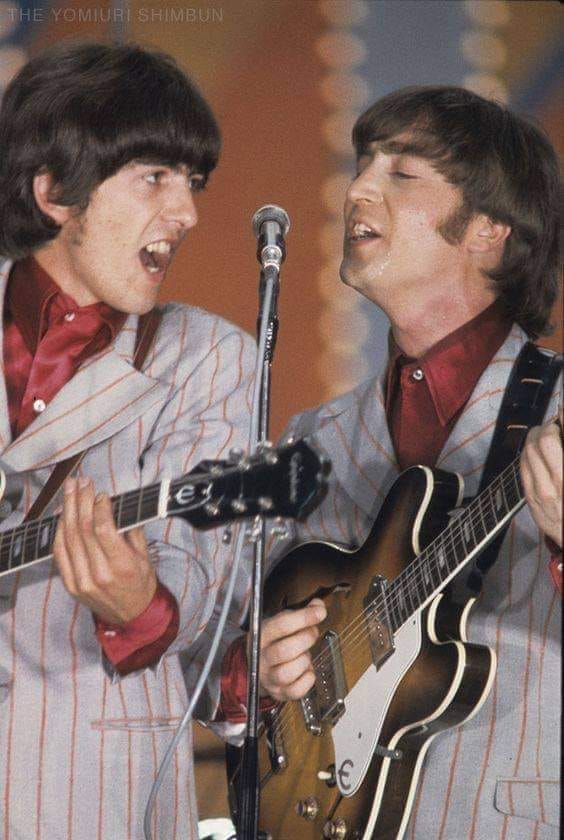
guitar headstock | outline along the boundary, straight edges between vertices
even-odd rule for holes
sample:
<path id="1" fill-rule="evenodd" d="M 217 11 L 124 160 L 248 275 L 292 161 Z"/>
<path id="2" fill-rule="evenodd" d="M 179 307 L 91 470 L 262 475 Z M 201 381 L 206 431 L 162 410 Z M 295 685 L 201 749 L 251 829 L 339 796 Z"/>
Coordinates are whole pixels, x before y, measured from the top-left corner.
<path id="1" fill-rule="evenodd" d="M 330 471 L 330 462 L 311 442 L 301 439 L 276 449 L 268 445 L 252 456 L 245 457 L 240 453 L 233 453 L 232 460 L 204 461 L 181 479 L 171 482 L 166 513 L 183 517 L 196 527 L 209 527 L 236 519 L 251 517 L 261 514 L 269 517 L 302 518 L 318 504 L 327 484 L 327 477 Z"/>

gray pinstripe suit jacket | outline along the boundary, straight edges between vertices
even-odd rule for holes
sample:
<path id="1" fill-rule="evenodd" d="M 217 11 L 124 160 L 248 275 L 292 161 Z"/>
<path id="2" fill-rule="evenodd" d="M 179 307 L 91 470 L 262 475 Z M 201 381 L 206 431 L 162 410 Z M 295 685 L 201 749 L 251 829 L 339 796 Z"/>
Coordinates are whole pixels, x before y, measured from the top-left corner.
<path id="1" fill-rule="evenodd" d="M 67 594 L 50 561 L 0 578 L 0 837 L 4 840 L 63 840 L 141 840 L 143 810 L 159 763 L 188 698 L 177 652 L 186 651 L 188 691 L 193 686 L 208 640 L 205 629 L 216 608 L 216 597 L 228 570 L 231 548 L 222 544 L 220 532 L 195 532 L 182 519 L 152 522 L 146 529 L 159 577 L 178 599 L 181 614 L 179 635 L 156 667 L 118 679 L 100 653 L 90 612 Z M 25 479 L 22 507 L 0 526 L 4 529 L 19 522 L 58 461 L 88 446 L 80 472 L 93 478 L 97 489 L 113 494 L 151 483 L 166 474 L 177 478 L 204 458 L 222 458 L 232 446 L 247 447 L 250 391 L 255 349 L 251 338 L 224 320 L 196 308 L 169 303 L 142 373 L 131 365 L 137 318 L 131 315 L 112 346 L 84 364 L 29 427 L 15 440 L 11 440 L 4 377 L 0 376 L 0 458 Z M 164 839 L 196 837 L 196 814 L 190 734 L 185 737 L 157 803 L 154 837 Z M 8 266 L 4 266 L 0 279 L 0 298 L 3 302 Z M 217 695 L 217 674 L 210 685 L 210 694 Z M 243 580 L 237 597 L 243 598 L 246 586 Z"/>
<path id="2" fill-rule="evenodd" d="M 496 565 L 487 576 L 485 590 L 470 614 L 468 639 L 495 648 L 499 665 L 491 694 L 477 716 L 458 730 L 437 737 L 430 750 L 407 836 L 412 840 L 526 840 L 555 840 L 558 836 L 560 688 L 560 599 L 548 571 L 549 553 L 526 507 L 513 520 Z M 288 434 L 312 434 L 333 460 L 332 488 L 323 504 L 295 534 L 295 540 L 323 539 L 350 544 L 364 541 L 383 498 L 399 473 L 385 418 L 382 374 L 358 386 L 355 390 L 290 421 Z M 467 496 L 476 492 L 503 394 L 513 362 L 527 337 L 516 325 L 484 373 L 438 458 L 437 467 L 463 474 Z M 546 416 L 554 416 L 558 404 L 555 393 Z"/>

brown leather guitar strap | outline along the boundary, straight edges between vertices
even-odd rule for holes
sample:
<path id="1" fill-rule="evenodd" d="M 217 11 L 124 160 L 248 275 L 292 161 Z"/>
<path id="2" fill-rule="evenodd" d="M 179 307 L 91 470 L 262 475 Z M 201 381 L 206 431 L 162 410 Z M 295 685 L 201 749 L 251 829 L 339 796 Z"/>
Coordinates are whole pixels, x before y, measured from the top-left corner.
<path id="1" fill-rule="evenodd" d="M 39 518 L 44 510 L 62 485 L 65 480 L 81 462 L 87 451 L 86 449 L 57 464 L 24 519 L 25 521 Z M 133 363 L 136 370 L 140 370 L 146 358 L 161 320 L 161 313 L 155 308 L 139 317 L 134 352 Z"/>

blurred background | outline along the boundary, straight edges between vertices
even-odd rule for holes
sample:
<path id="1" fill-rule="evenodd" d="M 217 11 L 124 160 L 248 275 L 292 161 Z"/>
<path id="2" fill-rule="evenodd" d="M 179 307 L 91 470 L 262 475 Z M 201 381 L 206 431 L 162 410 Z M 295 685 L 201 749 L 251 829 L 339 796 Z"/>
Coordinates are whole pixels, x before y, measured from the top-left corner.
<path id="1" fill-rule="evenodd" d="M 183 243 L 163 289 L 163 298 L 193 303 L 216 311 L 252 332 L 256 321 L 258 270 L 250 219 L 256 209 L 267 202 L 282 205 L 292 218 L 280 298 L 280 332 L 273 371 L 271 431 L 276 438 L 290 415 L 352 387 L 375 369 L 387 343 L 387 319 L 355 292 L 338 283 L 342 236 L 341 212 L 345 189 L 354 170 L 349 134 L 356 117 L 374 98 L 407 84 L 456 84 L 507 102 L 511 107 L 538 120 L 563 155 L 564 74 L 563 5 L 553 0 L 231 0 L 150 2 L 98 0 L 22 2 L 2 1 L 0 5 L 0 89 L 37 50 L 62 39 L 131 40 L 168 51 L 199 84 L 217 116 L 223 135 L 223 155 L 205 193 L 198 197 L 200 222 Z M 203 815 L 225 813 L 221 747 L 209 737 L 198 736 L 200 795 Z M 553 312 L 558 331 L 544 343 L 557 349 L 562 341 L 562 300 Z"/>

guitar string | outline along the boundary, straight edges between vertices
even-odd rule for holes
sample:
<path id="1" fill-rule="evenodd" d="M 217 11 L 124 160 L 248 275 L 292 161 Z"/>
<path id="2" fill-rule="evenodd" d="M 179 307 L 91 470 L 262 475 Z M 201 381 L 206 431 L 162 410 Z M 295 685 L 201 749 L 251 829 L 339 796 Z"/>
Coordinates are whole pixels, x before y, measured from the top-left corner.
<path id="1" fill-rule="evenodd" d="M 403 570 L 393 582 L 392 586 L 397 583 L 402 574 L 411 570 L 416 573 L 406 578 L 406 583 L 403 588 L 409 592 L 418 591 L 412 585 L 423 580 L 421 566 L 423 561 L 433 559 L 431 549 L 444 537 L 446 532 L 452 530 L 451 536 L 454 548 L 454 540 L 463 537 L 464 530 L 469 524 L 471 528 L 480 520 L 485 531 L 483 504 L 499 490 L 516 489 L 510 485 L 503 486 L 508 479 L 514 479 L 513 470 L 517 462 L 513 462 L 472 502 L 466 510 L 462 527 L 454 528 L 455 524 L 460 527 L 458 519 L 441 532 L 429 546 Z M 357 646 L 366 639 L 363 634 L 367 629 L 369 634 L 369 624 L 371 617 L 368 613 L 384 604 L 386 598 L 385 594 L 375 599 L 348 625 L 344 629 L 340 639 L 340 646 L 343 653 L 347 647 L 349 654 L 353 649 L 350 645 L 358 642 Z M 323 664 L 331 658 L 329 652 L 323 651 L 313 661 L 314 668 Z M 276 727 L 279 731 L 279 737 L 284 734 L 283 710 L 287 707 L 283 706 L 280 714 L 276 720 Z M 398 604 L 401 598 L 405 599 L 402 593 L 392 597 L 392 609 Z M 504 501 L 510 511 L 522 498 L 519 498 L 514 504 L 508 505 L 504 493 Z M 463 541 L 458 543 L 465 551 L 467 547 Z M 436 595 L 441 590 L 438 586 Z M 459 565 L 464 566 L 464 560 Z M 517 485 L 519 493 L 521 488 Z"/>
<path id="2" fill-rule="evenodd" d="M 12 529 L 0 533 L 0 558 L 5 548 L 10 551 L 19 538 L 23 538 L 24 547 L 22 553 L 25 551 L 25 547 L 35 540 L 46 525 L 51 528 L 54 523 L 58 522 L 59 515 L 49 514 L 27 523 L 22 523 Z M 136 491 L 129 491 L 121 496 L 111 497 L 113 515 L 119 515 L 122 522 L 124 516 L 138 510 L 140 497 L 143 503 L 157 501 L 160 493 L 160 485 L 148 485 L 146 489 L 151 492 L 147 493 Z M 122 500 L 120 509 L 120 500 Z"/>
<path id="3" fill-rule="evenodd" d="M 34 551 L 39 547 L 35 544 L 39 535 L 46 527 L 50 529 L 58 522 L 59 515 L 49 514 L 27 523 L 22 523 L 9 530 L 0 532 L 0 568 L 2 568 L 2 554 L 10 554 L 18 539 L 23 538 L 22 555 L 16 564 L 7 563 L 5 571 L 17 568 L 31 561 L 26 558 L 23 563 L 21 562 L 28 546 L 33 546 Z M 137 516 L 137 521 L 141 521 L 144 517 L 138 515 L 142 512 L 146 515 L 156 516 L 156 511 L 151 506 L 158 501 L 161 490 L 161 483 L 146 486 L 140 490 L 129 491 L 119 496 L 111 496 L 112 511 L 119 527 L 123 527 L 128 516 L 134 512 Z M 171 488 L 174 492 L 174 486 L 183 480 L 180 479 L 171 483 Z M 183 510 L 188 511 L 195 509 L 188 506 Z M 197 506 L 201 506 L 203 500 L 198 500 Z"/>
<path id="4" fill-rule="evenodd" d="M 344 654 L 346 648 L 349 648 L 350 653 L 351 645 L 353 643 L 361 637 L 356 647 L 358 647 L 361 642 L 365 641 L 365 637 L 363 637 L 363 631 L 368 628 L 368 636 L 369 634 L 369 626 L 370 616 L 367 621 L 363 617 L 363 613 L 352 622 L 344 630 L 342 636 L 345 638 L 350 627 L 355 623 L 357 624 L 356 630 L 361 632 L 357 632 L 355 637 L 351 637 L 349 632 L 349 637 L 341 646 L 341 650 Z M 319 667 L 323 662 L 324 658 L 330 659 L 330 654 L 323 652 L 314 659 L 314 666 Z M 480 517 L 483 515 L 482 502 L 486 499 L 479 497 L 480 501 L 476 511 Z M 380 600 L 380 604 L 382 599 L 376 599 L 367 607 L 370 609 Z M 415 559 L 420 561 L 423 555 L 419 555 L 421 557 Z M 284 729 L 282 728 L 280 734 L 283 734 Z M 461 547 L 465 548 L 463 542 Z M 368 612 L 365 609 L 362 613 Z M 362 625 L 359 628 L 359 623 Z M 284 722 L 281 722 L 282 727 Z M 459 564 L 463 566 L 463 563 Z"/>
<path id="5" fill-rule="evenodd" d="M 121 500 L 121 511 L 116 511 L 122 516 L 134 508 L 138 509 L 145 502 L 150 502 L 157 498 L 160 492 L 160 485 L 150 485 L 140 491 L 130 491 L 120 497 L 116 497 L 112 500 L 114 508 L 118 508 Z M 420 568 L 428 558 L 430 550 L 439 539 L 444 536 L 451 526 L 449 526 L 425 550 L 413 563 L 417 568 L 410 582 L 407 577 L 403 591 L 401 587 L 393 602 L 388 604 L 388 609 L 393 609 L 403 601 L 405 604 L 406 594 L 411 594 L 414 590 L 413 584 L 425 579 L 425 570 Z M 384 597 L 373 601 L 367 606 L 355 621 L 360 624 L 359 628 L 361 632 L 365 629 L 362 625 L 367 623 L 364 619 L 364 615 L 385 603 L 385 594 Z M 354 630 L 354 620 L 345 630 L 340 641 L 342 649 L 355 641 L 351 634 Z M 481 508 L 482 497 L 489 491 L 491 496 L 493 489 L 493 482 L 475 501 L 479 517 L 483 523 L 483 512 Z M 45 518 L 40 518 L 37 522 L 36 532 L 45 525 Z M 26 544 L 33 535 L 33 528 L 26 533 L 24 528 Z M 473 526 L 466 520 L 473 518 L 467 515 L 462 527 Z M 450 535 L 454 546 L 454 539 L 457 535 L 455 528 Z M 322 655 L 317 657 L 315 664 L 320 665 L 322 660 Z M 505 476 L 503 472 L 498 478 L 498 480 Z M 396 586 L 401 574 L 394 582 Z M 467 510 L 468 514 L 471 510 L 471 506 Z M 463 532 L 459 528 L 459 533 Z M 406 567 L 405 571 L 411 567 Z"/>
<path id="6" fill-rule="evenodd" d="M 278 738 L 284 737 L 290 747 L 290 741 L 288 740 L 299 725 L 301 735 L 303 735 L 303 731 L 305 724 L 303 712 L 296 717 L 296 713 L 297 703 L 292 703 L 289 708 L 286 704 L 282 707 L 281 712 L 274 725 L 275 732 Z M 353 662 L 357 660 L 356 656 L 347 656 L 347 662 Z M 354 647 L 359 648 L 360 642 Z M 373 663 L 372 657 L 369 664 Z M 298 724 L 297 717 L 300 719 Z"/>
<path id="7" fill-rule="evenodd" d="M 433 584 L 432 570 L 427 561 L 435 561 L 436 545 L 439 541 L 443 542 L 442 549 L 449 545 L 443 541 L 447 530 L 454 550 L 454 558 L 461 567 L 465 561 L 458 561 L 456 550 L 461 547 L 467 553 L 468 546 L 461 540 L 467 527 L 473 528 L 477 521 L 483 519 L 482 498 L 472 513 L 478 515 L 467 519 L 462 524 L 458 523 L 456 529 L 453 524 L 449 526 L 416 558 L 405 568 L 391 584 L 387 592 L 379 594 L 376 598 L 369 602 L 361 613 L 348 625 L 344 629 L 340 637 L 341 646 L 345 645 L 349 636 L 355 629 L 355 624 L 364 621 L 365 617 L 371 618 L 371 612 L 383 606 L 388 606 L 388 611 L 392 610 L 399 606 L 406 608 L 406 597 L 414 594 L 419 594 L 418 584 L 429 581 L 436 589 L 441 588 Z M 447 557 L 447 564 L 449 576 L 454 570 L 449 568 L 450 564 Z"/>
<path id="8" fill-rule="evenodd" d="M 473 532 L 475 524 L 481 524 L 486 536 L 493 528 L 486 529 L 483 515 L 489 511 L 483 509 L 483 503 L 487 501 L 490 508 L 492 500 L 486 499 L 494 482 L 466 509 L 465 514 L 452 522 L 416 557 L 402 571 L 391 583 L 387 591 L 380 594 L 366 605 L 364 609 L 353 622 L 345 628 L 340 639 L 341 643 L 346 639 L 351 630 L 354 630 L 354 623 L 370 613 L 377 607 L 387 606 L 392 610 L 406 602 L 406 596 L 420 593 L 417 585 L 428 580 L 437 589 L 433 582 L 433 565 L 427 561 L 434 561 L 439 554 L 437 544 L 441 543 L 440 548 L 444 550 L 444 563 L 449 567 L 449 542 L 454 552 L 455 567 L 464 565 L 465 560 L 459 561 L 455 551 L 460 548 L 468 554 L 468 546 L 464 541 L 465 531 L 469 528 Z M 509 511 L 519 503 L 519 497 L 512 505 L 505 501 Z M 505 480 L 514 476 L 501 474 Z M 449 568 L 447 577 L 455 570 Z M 503 489 L 515 489 L 507 486 Z M 473 534 L 475 544 L 476 539 Z"/>
<path id="9" fill-rule="evenodd" d="M 112 509 L 122 517 L 135 511 L 139 514 L 139 507 L 158 500 L 161 491 L 162 481 L 126 492 L 118 496 L 111 497 Z M 9 553 L 19 538 L 23 537 L 24 544 L 22 556 L 27 545 L 36 540 L 39 534 L 48 522 L 50 528 L 54 521 L 58 521 L 58 515 L 45 515 L 28 523 L 21 523 L 8 531 L 0 532 L 0 559 L 3 551 L 7 548 Z M 229 477 L 228 471 L 222 476 L 206 476 L 205 472 L 193 476 L 192 482 L 209 481 L 215 479 Z M 170 489 L 173 494 L 187 479 L 182 477 L 171 482 Z M 8 571 L 22 565 L 21 561 L 13 566 L 10 562 L 3 571 Z M 190 507 L 184 509 L 190 510 Z"/>

